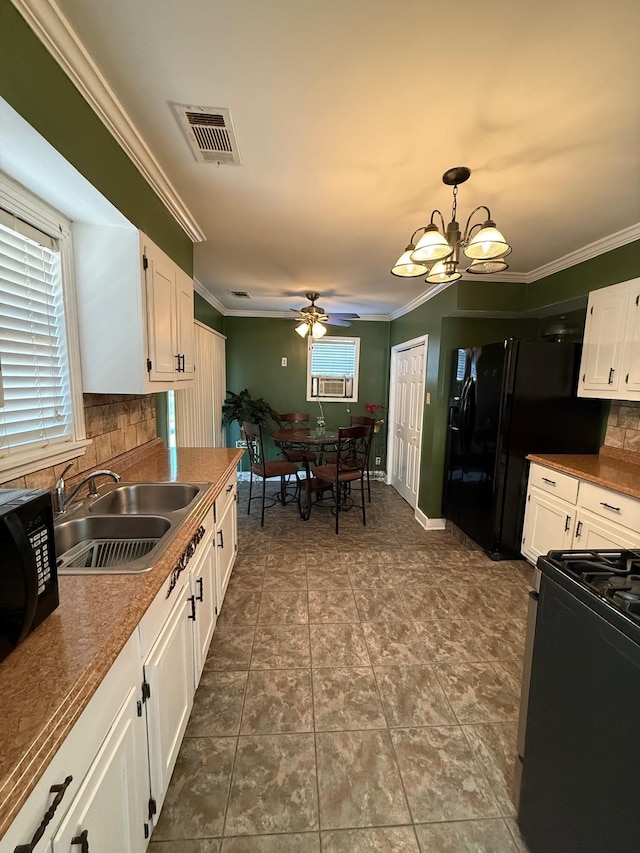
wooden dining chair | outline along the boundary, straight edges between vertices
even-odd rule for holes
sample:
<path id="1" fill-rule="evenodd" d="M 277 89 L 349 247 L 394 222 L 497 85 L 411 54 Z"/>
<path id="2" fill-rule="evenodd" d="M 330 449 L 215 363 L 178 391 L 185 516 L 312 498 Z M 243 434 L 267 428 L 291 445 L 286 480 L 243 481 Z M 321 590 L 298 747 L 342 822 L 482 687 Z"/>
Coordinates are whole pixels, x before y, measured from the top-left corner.
<path id="1" fill-rule="evenodd" d="M 296 495 L 299 488 L 298 471 L 298 466 L 292 462 L 284 460 L 265 461 L 261 425 L 247 422 L 243 422 L 242 427 L 243 435 L 247 445 L 250 463 L 250 481 L 248 505 L 248 515 L 251 508 L 251 501 L 258 496 L 252 497 L 252 488 L 254 475 L 262 479 L 261 526 L 264 526 L 264 515 L 266 503 L 266 479 L 279 476 L 281 485 L 279 495 L 274 496 L 273 501 L 279 500 L 284 506 L 287 495 L 287 478 L 291 475 L 296 476 Z"/>
<path id="2" fill-rule="evenodd" d="M 367 426 L 362 425 L 350 427 L 339 428 L 338 433 L 337 451 L 334 462 L 316 466 L 314 470 L 314 477 L 332 484 L 335 506 L 335 533 L 339 533 L 339 516 L 341 509 L 345 508 L 348 497 L 348 487 L 352 483 L 360 479 L 362 513 L 363 525 L 366 525 L 364 478 L 368 456 L 370 431 Z"/>
<path id="3" fill-rule="evenodd" d="M 359 425 L 368 427 L 370 431 L 368 445 L 366 468 L 366 478 L 367 486 L 368 502 L 371 502 L 370 477 L 370 460 L 371 446 L 373 441 L 373 437 L 375 425 L 375 419 L 367 416 L 351 416 L 350 421 L 350 425 L 353 426 Z"/>
<path id="4" fill-rule="evenodd" d="M 308 429 L 310 426 L 310 417 L 309 413 L 286 413 L 280 415 L 281 425 L 282 429 L 297 429 L 295 428 Z M 317 454 L 312 451 L 295 449 L 283 449 L 282 452 L 285 458 L 290 462 L 303 463 L 315 463 L 317 460 Z"/>

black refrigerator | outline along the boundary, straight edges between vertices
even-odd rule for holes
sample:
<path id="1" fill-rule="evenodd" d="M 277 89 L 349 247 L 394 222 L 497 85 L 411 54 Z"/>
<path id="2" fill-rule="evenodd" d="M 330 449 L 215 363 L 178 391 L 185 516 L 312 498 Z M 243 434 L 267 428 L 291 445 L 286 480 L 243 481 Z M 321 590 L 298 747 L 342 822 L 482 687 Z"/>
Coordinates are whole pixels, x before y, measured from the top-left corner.
<path id="1" fill-rule="evenodd" d="M 582 345 L 571 342 L 510 340 L 453 351 L 447 434 L 447 452 L 443 500 L 444 514 L 496 560 L 519 558 L 526 495 L 528 468 L 526 456 L 531 453 L 598 453 L 608 407 L 604 401 L 575 397 Z"/>

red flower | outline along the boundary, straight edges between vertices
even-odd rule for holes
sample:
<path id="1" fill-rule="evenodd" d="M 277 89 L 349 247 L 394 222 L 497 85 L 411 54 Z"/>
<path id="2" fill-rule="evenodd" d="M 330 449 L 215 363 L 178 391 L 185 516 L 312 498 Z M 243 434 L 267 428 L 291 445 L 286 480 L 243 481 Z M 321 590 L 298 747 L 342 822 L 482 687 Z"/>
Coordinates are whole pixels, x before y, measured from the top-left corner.
<path id="1" fill-rule="evenodd" d="M 378 411 L 384 410 L 386 407 L 381 404 L 376 404 L 368 403 L 364 405 L 366 411 L 371 417 L 376 418 Z"/>

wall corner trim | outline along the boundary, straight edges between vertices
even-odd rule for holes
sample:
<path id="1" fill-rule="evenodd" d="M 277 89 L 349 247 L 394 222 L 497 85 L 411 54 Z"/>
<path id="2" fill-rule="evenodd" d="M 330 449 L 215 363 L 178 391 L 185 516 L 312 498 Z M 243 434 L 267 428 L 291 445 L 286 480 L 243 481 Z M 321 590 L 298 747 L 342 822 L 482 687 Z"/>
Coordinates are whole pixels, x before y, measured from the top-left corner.
<path id="1" fill-rule="evenodd" d="M 415 518 L 422 527 L 426 530 L 445 530 L 445 518 L 429 518 L 420 508 L 416 508 L 415 513 Z"/>
<path id="2" fill-rule="evenodd" d="M 193 242 L 202 242 L 207 238 L 202 230 L 126 112 L 113 91 L 66 18 L 52 0 L 11 0 L 30 28 L 67 75 L 176 220 Z"/>

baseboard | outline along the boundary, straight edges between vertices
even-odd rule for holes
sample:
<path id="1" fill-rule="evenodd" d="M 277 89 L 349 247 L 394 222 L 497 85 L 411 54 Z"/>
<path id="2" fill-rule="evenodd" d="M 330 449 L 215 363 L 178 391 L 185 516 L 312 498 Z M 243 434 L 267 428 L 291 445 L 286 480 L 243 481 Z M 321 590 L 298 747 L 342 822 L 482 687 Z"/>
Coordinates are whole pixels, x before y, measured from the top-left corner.
<path id="1" fill-rule="evenodd" d="M 445 530 L 445 518 L 429 518 L 423 511 L 416 507 L 415 514 L 415 518 L 422 527 L 427 530 Z"/>

